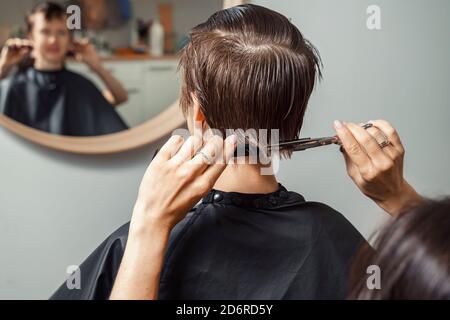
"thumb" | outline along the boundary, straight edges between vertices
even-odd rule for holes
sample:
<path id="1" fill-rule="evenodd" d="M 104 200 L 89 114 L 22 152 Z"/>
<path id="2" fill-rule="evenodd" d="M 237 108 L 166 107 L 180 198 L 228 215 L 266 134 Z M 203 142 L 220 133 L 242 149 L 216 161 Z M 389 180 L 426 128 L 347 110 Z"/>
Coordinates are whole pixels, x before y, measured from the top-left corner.
<path id="1" fill-rule="evenodd" d="M 345 151 L 344 149 L 342 152 L 346 166 L 346 169 L 349 176 L 353 179 L 354 179 L 360 174 L 356 165 L 351 159 Z"/>

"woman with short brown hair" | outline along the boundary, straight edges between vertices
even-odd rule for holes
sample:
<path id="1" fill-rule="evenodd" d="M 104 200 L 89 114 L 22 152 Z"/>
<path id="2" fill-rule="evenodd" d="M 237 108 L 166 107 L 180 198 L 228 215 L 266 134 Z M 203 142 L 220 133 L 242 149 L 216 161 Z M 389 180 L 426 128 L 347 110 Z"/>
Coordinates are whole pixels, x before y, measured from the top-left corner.
<path id="1" fill-rule="evenodd" d="M 240 137 L 231 134 L 225 141 L 217 135 L 203 139 L 194 133 L 197 129 L 203 132 L 215 129 L 224 134 L 230 129 L 256 129 L 279 130 L 281 140 L 298 138 L 306 107 L 320 71 L 320 60 L 316 50 L 287 18 L 271 10 L 256 5 L 244 5 L 217 12 L 205 23 L 193 29 L 190 43 L 183 51 L 181 61 L 183 84 L 181 104 L 192 135 L 185 142 L 180 136 L 173 136 L 151 163 L 142 182 L 131 222 L 114 232 L 81 266 L 81 290 L 69 290 L 63 285 L 51 298 L 58 299 L 137 299 L 148 298 L 171 299 L 344 299 L 348 296 L 347 280 L 352 257 L 365 241 L 358 231 L 339 213 L 325 204 L 309 201 L 278 183 L 274 174 L 261 175 L 262 163 L 229 163 Z"/>

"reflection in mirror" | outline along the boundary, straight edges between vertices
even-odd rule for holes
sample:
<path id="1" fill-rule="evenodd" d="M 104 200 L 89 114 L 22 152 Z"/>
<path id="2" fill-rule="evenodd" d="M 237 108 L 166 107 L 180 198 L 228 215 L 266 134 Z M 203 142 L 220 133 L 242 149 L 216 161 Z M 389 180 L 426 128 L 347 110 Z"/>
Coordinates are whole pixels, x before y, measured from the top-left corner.
<path id="1" fill-rule="evenodd" d="M 18 0 L 13 3 L 4 1 L 0 2 L 0 44 L 2 48 L 0 59 L 0 113 L 30 127 L 50 133 L 67 136 L 97 136 L 119 132 L 141 125 L 162 112 L 177 100 L 180 90 L 180 83 L 177 71 L 178 63 L 177 53 L 187 41 L 188 32 L 192 27 L 205 20 L 213 13 L 221 9 L 223 5 L 223 0 L 108 0 L 88 1 L 84 0 L 43 2 L 31 0 Z"/>

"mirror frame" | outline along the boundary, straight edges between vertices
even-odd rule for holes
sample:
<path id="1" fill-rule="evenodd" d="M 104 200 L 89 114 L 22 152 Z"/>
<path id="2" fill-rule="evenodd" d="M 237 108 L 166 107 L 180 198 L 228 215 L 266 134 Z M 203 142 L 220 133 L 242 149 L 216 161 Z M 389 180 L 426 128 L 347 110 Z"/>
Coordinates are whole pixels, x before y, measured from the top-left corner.
<path id="1" fill-rule="evenodd" d="M 55 150 L 71 153 L 89 155 L 94 155 L 120 153 L 139 148 L 152 143 L 162 138 L 186 123 L 179 105 L 179 99 L 155 117 L 136 127 L 117 133 L 107 135 L 91 137 L 75 137 L 59 136 L 35 129 L 31 128 L 3 115 L 0 115 L 0 125 L 17 135 L 27 140 L 42 146 Z M 246 0 L 224 0 L 224 8 L 228 8 L 234 6 L 246 3 Z"/>

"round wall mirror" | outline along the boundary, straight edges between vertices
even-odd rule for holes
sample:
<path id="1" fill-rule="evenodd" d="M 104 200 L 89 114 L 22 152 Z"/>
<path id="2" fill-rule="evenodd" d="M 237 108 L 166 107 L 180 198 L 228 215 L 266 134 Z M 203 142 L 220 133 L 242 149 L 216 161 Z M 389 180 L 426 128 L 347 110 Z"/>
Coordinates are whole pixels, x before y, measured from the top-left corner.
<path id="1" fill-rule="evenodd" d="M 6 3 L 0 3 L 0 44 L 2 51 L 0 70 L 0 125 L 25 139 L 46 147 L 62 151 L 81 154 L 103 154 L 123 152 L 149 144 L 169 134 L 185 122 L 179 106 L 180 80 L 178 73 L 178 51 L 187 43 L 189 30 L 220 9 L 240 4 L 245 1 L 201 0 L 182 0 L 160 1 L 152 0 L 104 1 L 54 1 L 59 5 L 52 7 L 36 1 L 17 0 L 14 7 Z M 65 43 L 64 32 L 67 27 L 69 40 Z M 63 61 L 61 67 L 51 68 L 59 61 Z M 26 24 L 21 23 L 27 14 L 29 19 Z M 59 7 L 65 9 L 62 20 Z"/>

